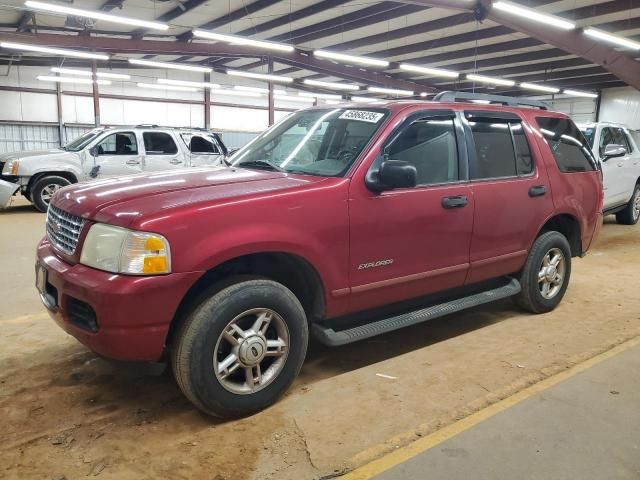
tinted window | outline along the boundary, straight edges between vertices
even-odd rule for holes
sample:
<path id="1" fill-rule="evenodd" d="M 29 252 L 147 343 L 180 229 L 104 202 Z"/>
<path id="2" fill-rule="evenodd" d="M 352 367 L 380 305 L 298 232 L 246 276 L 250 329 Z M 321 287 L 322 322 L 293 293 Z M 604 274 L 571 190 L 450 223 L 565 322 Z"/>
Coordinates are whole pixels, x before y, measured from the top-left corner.
<path id="1" fill-rule="evenodd" d="M 599 150 L 601 155 L 603 154 L 606 146 L 612 144 L 616 143 L 614 137 L 614 129 L 606 127 L 601 130 L 601 133 L 599 143 Z"/>
<path id="2" fill-rule="evenodd" d="M 417 185 L 445 183 L 458 180 L 458 158 L 455 131 L 453 119 L 431 120 L 425 119 L 417 121 L 406 127 L 387 149 L 389 159 L 405 161 L 415 166 L 417 171 Z"/>
<path id="3" fill-rule="evenodd" d="M 174 154 L 178 152 L 177 147 L 171 135 L 163 132 L 144 132 L 143 137 L 145 148 L 147 154 Z"/>
<path id="4" fill-rule="evenodd" d="M 533 157 L 522 125 L 521 123 L 511 123 L 510 125 L 516 152 L 516 169 L 518 175 L 527 175 L 533 173 L 534 169 Z"/>
<path id="5" fill-rule="evenodd" d="M 192 136 L 188 142 L 189 148 L 192 153 L 205 154 L 219 154 L 218 148 L 214 143 L 212 138 L 199 136 Z"/>
<path id="6" fill-rule="evenodd" d="M 138 153 L 137 143 L 136 141 L 135 134 L 130 132 L 120 133 L 112 134 L 103 139 L 98 145 L 98 155 L 134 155 Z"/>
<path id="7" fill-rule="evenodd" d="M 516 160 L 514 144 L 511 135 L 509 123 L 505 122 L 489 121 L 470 121 L 469 123 L 474 138 L 476 154 L 476 161 L 471 170 L 471 179 L 479 179 L 509 177 L 516 176 Z"/>
<path id="8" fill-rule="evenodd" d="M 563 172 L 577 172 L 592 171 L 596 169 L 596 162 L 590 150 L 586 140 L 582 134 L 570 120 L 558 118 L 537 117 L 537 122 L 541 132 L 545 137 L 559 168 Z"/>
<path id="9" fill-rule="evenodd" d="M 629 154 L 632 150 L 631 146 L 626 134 L 623 129 L 618 127 L 613 129 L 614 131 L 614 139 L 615 143 L 621 145 L 625 147 L 627 151 Z"/>

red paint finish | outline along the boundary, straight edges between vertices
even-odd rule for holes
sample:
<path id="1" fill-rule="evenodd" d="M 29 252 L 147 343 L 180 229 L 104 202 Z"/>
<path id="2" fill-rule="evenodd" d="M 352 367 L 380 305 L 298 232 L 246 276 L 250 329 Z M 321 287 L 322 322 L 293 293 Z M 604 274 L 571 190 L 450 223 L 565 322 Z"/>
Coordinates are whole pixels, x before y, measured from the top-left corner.
<path id="1" fill-rule="evenodd" d="M 300 257 L 315 269 L 323 285 L 326 317 L 330 318 L 439 291 L 518 271 L 524 263 L 528 250 L 546 221 L 558 213 L 572 216 L 580 223 L 583 251 L 589 247 L 601 222 L 600 203 L 602 187 L 598 172 L 561 174 L 535 121 L 535 116 L 566 116 L 537 110 L 486 106 L 481 109 L 513 112 L 522 118 L 537 167 L 531 177 L 477 182 L 463 180 L 454 184 L 404 189 L 375 193 L 366 187 L 365 177 L 382 146 L 397 126 L 413 111 L 428 109 L 466 110 L 470 104 L 448 104 L 425 102 L 392 102 L 386 105 L 391 115 L 359 159 L 343 178 L 330 178 L 243 169 L 226 168 L 154 173 L 72 186 L 59 191 L 53 202 L 57 208 L 87 219 L 87 223 L 102 222 L 133 229 L 160 233 L 170 241 L 172 256 L 172 274 L 154 277 L 136 277 L 106 273 L 78 264 L 79 254 L 69 258 L 55 251 L 45 239 L 38 248 L 38 261 L 47 267 L 50 283 L 57 289 L 60 308 L 51 315 L 68 332 L 103 356 L 132 360 L 157 360 L 164 351 L 167 333 L 181 300 L 206 271 L 239 256 L 264 252 L 282 252 Z M 95 334 L 71 324 L 66 314 L 66 298 L 71 296 L 86 302 L 95 309 L 101 329 Z M 467 196 L 468 204 L 460 209 L 442 209 L 442 197 Z M 528 197 L 530 186 L 545 185 L 549 191 L 545 197 Z M 359 266 L 382 261 L 382 265 L 366 269 Z M 80 250 L 88 225 L 80 237 Z"/>

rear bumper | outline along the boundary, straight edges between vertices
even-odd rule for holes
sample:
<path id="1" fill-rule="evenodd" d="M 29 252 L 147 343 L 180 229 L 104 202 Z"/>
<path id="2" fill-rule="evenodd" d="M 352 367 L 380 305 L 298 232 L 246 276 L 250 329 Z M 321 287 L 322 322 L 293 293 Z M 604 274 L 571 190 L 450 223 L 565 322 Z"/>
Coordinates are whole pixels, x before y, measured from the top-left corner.
<path id="1" fill-rule="evenodd" d="M 20 187 L 19 183 L 14 183 L 4 180 L 0 179 L 0 208 L 6 207 L 9 203 L 12 197 Z"/>
<path id="2" fill-rule="evenodd" d="M 47 296 L 40 296 L 50 315 L 60 327 L 95 352 L 107 358 L 130 361 L 156 361 L 160 359 L 164 350 L 168 330 L 180 303 L 190 288 L 201 276 L 201 272 L 178 273 L 149 277 L 136 277 L 107 273 L 78 264 L 72 265 L 65 263 L 56 256 L 47 240 L 42 240 L 37 249 L 37 262 L 47 270 Z M 74 305 L 87 305 L 95 314 L 97 328 L 92 330 L 69 310 Z"/>

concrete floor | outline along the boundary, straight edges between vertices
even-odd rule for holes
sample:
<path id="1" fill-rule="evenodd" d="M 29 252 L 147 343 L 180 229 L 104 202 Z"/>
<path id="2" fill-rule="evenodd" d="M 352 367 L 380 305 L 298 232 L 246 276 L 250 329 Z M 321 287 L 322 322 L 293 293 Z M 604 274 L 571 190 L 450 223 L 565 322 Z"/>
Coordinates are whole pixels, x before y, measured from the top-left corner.
<path id="1" fill-rule="evenodd" d="M 200 415 L 183 397 L 169 373 L 153 366 L 112 363 L 99 358 L 63 332 L 48 318 L 36 295 L 33 270 L 35 245 L 44 233 L 44 217 L 23 201 L 0 214 L 0 428 L 0 479 L 52 479 L 63 475 L 69 480 L 99 475 L 101 480 L 176 479 L 239 480 L 262 479 L 317 479 L 346 472 L 424 437 L 547 378 L 640 335 L 640 300 L 639 289 L 640 227 L 617 226 L 609 218 L 595 247 L 585 259 L 575 259 L 570 286 L 561 306 L 550 314 L 534 316 L 522 312 L 507 300 L 332 350 L 313 343 L 300 376 L 286 397 L 271 408 L 252 417 L 223 423 Z M 615 386 L 621 402 L 630 394 L 631 385 Z M 596 432 L 594 441 L 609 442 L 609 434 Z M 616 457 L 606 460 L 615 466 Z"/>

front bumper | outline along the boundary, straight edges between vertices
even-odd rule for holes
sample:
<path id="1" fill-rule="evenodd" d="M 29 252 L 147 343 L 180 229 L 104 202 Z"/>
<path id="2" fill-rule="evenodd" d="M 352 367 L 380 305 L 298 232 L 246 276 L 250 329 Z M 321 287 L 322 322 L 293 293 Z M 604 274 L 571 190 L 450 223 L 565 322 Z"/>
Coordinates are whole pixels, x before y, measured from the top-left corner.
<path id="1" fill-rule="evenodd" d="M 160 276 L 138 277 L 114 274 L 93 269 L 79 264 L 71 265 L 58 258 L 47 240 L 43 239 L 37 247 L 37 261 L 46 271 L 46 294 L 40 296 L 50 315 L 61 328 L 98 354 L 111 359 L 130 361 L 156 361 L 160 359 L 164 350 L 168 331 L 180 303 L 190 288 L 203 272 L 174 273 Z M 88 306 L 95 316 L 97 328 L 91 329 L 76 319 L 77 305 Z"/>
<path id="2" fill-rule="evenodd" d="M 0 208 L 6 207 L 9 203 L 12 197 L 20 187 L 19 183 L 14 183 L 4 180 L 0 180 Z"/>

